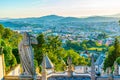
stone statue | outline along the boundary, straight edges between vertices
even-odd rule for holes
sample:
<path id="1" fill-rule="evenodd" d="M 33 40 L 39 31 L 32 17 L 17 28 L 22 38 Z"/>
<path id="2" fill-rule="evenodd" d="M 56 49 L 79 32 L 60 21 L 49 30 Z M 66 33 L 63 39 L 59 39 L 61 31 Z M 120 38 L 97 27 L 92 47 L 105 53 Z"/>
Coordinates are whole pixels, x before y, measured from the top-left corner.
<path id="1" fill-rule="evenodd" d="M 22 65 L 23 73 L 23 75 L 29 75 L 33 77 L 36 75 L 34 65 L 33 58 L 34 60 L 34 54 L 31 44 L 37 44 L 38 43 L 36 38 L 35 37 L 31 35 L 26 32 L 25 31 L 23 38 L 18 47 L 19 49 L 20 60 Z"/>
<path id="2" fill-rule="evenodd" d="M 74 68 L 72 64 L 72 59 L 69 55 L 67 60 L 68 68 L 67 66 L 68 77 L 74 76 L 73 75 Z"/>

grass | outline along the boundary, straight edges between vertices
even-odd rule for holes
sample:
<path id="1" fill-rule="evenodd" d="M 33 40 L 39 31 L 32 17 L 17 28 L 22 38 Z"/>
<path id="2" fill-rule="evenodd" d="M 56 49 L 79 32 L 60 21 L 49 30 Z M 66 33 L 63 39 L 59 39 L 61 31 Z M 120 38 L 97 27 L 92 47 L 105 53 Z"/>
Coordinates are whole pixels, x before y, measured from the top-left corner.
<path id="1" fill-rule="evenodd" d="M 93 48 L 88 48 L 88 50 L 92 50 L 93 52 L 93 50 L 102 51 L 103 49 L 104 48 L 100 48 L 92 47 Z"/>

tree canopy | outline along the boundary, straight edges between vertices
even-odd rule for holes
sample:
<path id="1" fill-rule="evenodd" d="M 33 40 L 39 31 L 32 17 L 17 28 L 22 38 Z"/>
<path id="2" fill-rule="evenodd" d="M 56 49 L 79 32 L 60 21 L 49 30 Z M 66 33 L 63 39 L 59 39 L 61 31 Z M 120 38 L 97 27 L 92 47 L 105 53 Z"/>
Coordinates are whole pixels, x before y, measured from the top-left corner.
<path id="1" fill-rule="evenodd" d="M 107 55 L 107 56 L 104 62 L 104 71 L 107 67 L 111 67 L 112 69 L 112 67 L 114 64 L 114 63 L 119 56 L 120 58 L 120 43 L 118 39 L 119 38 L 115 38 L 115 40 L 114 45 L 110 46 L 106 55 Z"/>
<path id="2" fill-rule="evenodd" d="M 19 63 L 20 62 L 19 59 L 17 47 L 18 47 L 18 43 L 21 39 L 21 35 L 18 33 L 13 31 L 8 28 L 4 28 L 4 26 L 0 24 L 0 47 L 4 48 L 3 49 L 3 53 L 2 51 L 1 54 L 4 53 L 5 61 L 5 65 L 6 69 L 5 70 L 7 71 L 11 69 L 9 68 L 16 66 L 18 62 Z M 15 50 L 16 48 L 16 52 Z"/>
<path id="3" fill-rule="evenodd" d="M 69 56 L 71 56 L 73 61 L 73 64 L 76 65 L 87 65 L 87 63 L 85 59 L 85 58 L 82 57 L 77 53 L 73 50 L 72 49 L 66 50 L 62 47 L 62 43 L 59 37 L 60 36 L 46 36 L 42 34 L 39 34 L 37 38 L 38 42 L 38 44 L 36 45 L 34 45 L 35 57 L 35 58 L 40 66 L 40 64 L 41 64 L 43 56 L 43 54 L 47 54 L 50 59 L 53 63 L 55 67 L 56 72 L 57 71 L 61 71 L 64 70 L 66 65 L 68 55 Z"/>

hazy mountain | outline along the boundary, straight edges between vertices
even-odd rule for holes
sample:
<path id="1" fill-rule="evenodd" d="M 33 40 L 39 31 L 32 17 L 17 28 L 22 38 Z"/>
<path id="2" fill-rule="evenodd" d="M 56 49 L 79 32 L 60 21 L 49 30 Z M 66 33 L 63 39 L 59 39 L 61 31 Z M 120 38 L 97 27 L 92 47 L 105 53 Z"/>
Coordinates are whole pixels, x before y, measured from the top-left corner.
<path id="1" fill-rule="evenodd" d="M 86 18 L 83 20 L 88 21 L 93 21 L 97 22 L 95 21 L 100 22 L 108 22 L 111 21 L 109 22 L 114 21 L 118 21 L 120 18 L 114 17 L 110 17 L 98 16 L 93 16 L 91 17 Z"/>
<path id="2" fill-rule="evenodd" d="M 97 16 L 93 16 L 85 18 L 81 18 L 71 17 L 65 17 L 54 15 L 47 15 L 49 16 L 37 17 L 25 18 L 11 19 L 4 19 L 4 21 L 8 21 L 12 22 L 10 21 L 14 22 L 18 22 L 31 23 L 39 23 L 37 24 L 44 22 L 44 23 L 51 22 L 59 22 L 57 21 L 62 22 L 80 22 L 78 21 L 82 22 L 89 21 L 89 22 L 93 21 L 97 22 L 95 21 L 99 22 L 102 21 L 102 22 L 106 21 L 104 22 L 109 21 L 118 21 L 120 18 L 113 17 L 109 17 Z M 1 21 L 3 21 L 2 19 Z"/>
<path id="3" fill-rule="evenodd" d="M 12 19 L 0 20 L 0 24 L 2 24 L 6 27 L 13 27 L 17 28 L 24 27 L 31 27 L 31 29 L 35 27 L 36 28 L 40 27 L 45 30 L 48 29 L 58 29 L 59 31 L 59 28 L 66 28 L 66 29 L 70 27 L 78 28 L 78 27 L 83 30 L 87 30 L 85 29 L 88 28 L 92 30 L 96 30 L 97 27 L 98 31 L 100 27 L 102 30 L 102 32 L 105 28 L 106 26 L 106 30 L 107 30 L 109 26 L 109 29 L 113 29 L 112 28 L 117 26 L 118 28 L 118 20 L 120 20 L 120 18 L 116 17 L 112 17 L 100 16 L 93 16 L 84 18 L 70 17 L 65 17 L 54 15 L 47 15 L 49 16 L 38 17 L 24 18 Z M 109 31 L 111 30 L 108 30 Z"/>
<path id="4" fill-rule="evenodd" d="M 65 17 L 60 20 L 58 21 L 61 22 L 76 22 L 81 21 L 81 18 L 71 17 Z"/>
<path id="5" fill-rule="evenodd" d="M 64 18 L 65 17 L 54 15 L 50 15 L 41 17 L 39 18 L 42 20 L 54 21 L 59 20 Z"/>
<path id="6" fill-rule="evenodd" d="M 120 19 L 115 17 L 110 16 L 112 17 L 100 16 L 93 16 L 84 18 L 70 17 L 65 17 L 54 15 L 46 15 L 48 16 L 38 17 L 25 18 L 11 19 L 7 18 L 9 19 L 0 19 L 1 20 L 15 21 L 29 21 L 27 22 L 31 21 L 35 21 L 33 22 L 38 21 L 63 21 L 61 22 L 68 21 L 105 21 L 103 20 L 107 21 L 111 21 L 112 19 L 112 21 Z M 118 15 L 112 15 L 115 16 L 120 16 L 120 14 L 116 14 Z"/>

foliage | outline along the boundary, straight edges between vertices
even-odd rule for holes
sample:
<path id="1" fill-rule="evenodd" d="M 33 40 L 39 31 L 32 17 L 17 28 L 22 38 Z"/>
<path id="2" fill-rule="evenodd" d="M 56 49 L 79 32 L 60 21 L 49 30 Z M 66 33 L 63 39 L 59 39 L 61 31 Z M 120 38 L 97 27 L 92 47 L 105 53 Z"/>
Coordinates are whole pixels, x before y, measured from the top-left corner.
<path id="1" fill-rule="evenodd" d="M 9 69 L 17 64 L 17 62 L 15 57 L 12 53 L 12 49 L 9 47 L 4 47 L 3 54 L 4 52 L 5 59 L 6 71 L 9 70 Z"/>
<path id="2" fill-rule="evenodd" d="M 120 57 L 120 43 L 116 37 L 115 40 L 114 45 L 109 48 L 107 54 L 107 56 L 104 62 L 104 69 L 105 71 L 107 67 L 111 67 L 111 69 L 113 65 L 117 58 Z"/>
<path id="3" fill-rule="evenodd" d="M 2 36 L 3 39 L 8 39 L 12 36 L 12 32 L 9 28 L 5 28 L 4 31 L 3 35 Z"/>
<path id="4" fill-rule="evenodd" d="M 90 47 L 92 48 L 88 48 L 88 50 L 93 50 L 96 51 L 94 50 L 101 51 L 104 49 L 102 48 Z"/>
<path id="5" fill-rule="evenodd" d="M 53 63 L 55 67 L 55 70 L 58 71 L 62 71 L 66 68 L 66 64 L 68 56 L 71 56 L 73 61 L 73 64 L 76 65 L 85 65 L 88 63 L 84 60 L 86 59 L 82 57 L 77 53 L 73 50 L 72 49 L 68 50 L 64 50 L 66 49 L 62 48 L 62 44 L 60 38 L 57 36 L 46 36 L 42 34 L 39 34 L 37 38 L 38 42 L 38 44 L 36 45 L 32 45 L 34 46 L 35 56 L 36 61 L 37 59 L 38 65 L 40 65 L 43 57 L 43 54 L 47 54 L 50 59 Z"/>
<path id="6" fill-rule="evenodd" d="M 38 63 L 37 60 L 34 59 L 34 64 L 36 69 L 38 67 Z"/>
<path id="7" fill-rule="evenodd" d="M 33 45 L 35 53 L 35 56 L 34 54 L 36 61 L 37 59 L 39 66 L 41 64 L 43 56 L 43 53 L 45 53 L 45 42 L 43 34 L 41 34 L 37 37 L 38 43 L 37 45 Z"/>
<path id="8" fill-rule="evenodd" d="M 120 64 L 120 58 L 119 56 L 116 60 L 117 63 Z"/>
<path id="9" fill-rule="evenodd" d="M 102 33 L 98 35 L 97 38 L 98 40 L 106 38 L 108 36 L 104 33 Z"/>
<path id="10" fill-rule="evenodd" d="M 16 58 L 18 64 L 20 64 L 20 60 L 18 52 L 18 48 L 14 48 L 13 47 L 12 52 Z"/>
<path id="11" fill-rule="evenodd" d="M 89 40 L 84 40 L 84 41 L 80 43 L 76 42 L 67 41 L 64 47 L 66 50 L 73 49 L 77 52 L 79 52 L 81 49 L 81 51 L 86 50 L 91 50 L 89 51 L 93 50 L 91 51 L 96 51 L 97 48 L 98 51 L 102 51 L 102 50 L 107 48 L 108 47 L 104 45 L 100 45 L 97 41 Z"/>
<path id="12" fill-rule="evenodd" d="M 67 50 L 63 59 L 66 61 L 66 60 L 69 55 L 72 59 L 73 64 L 76 65 L 86 65 L 88 63 L 84 60 L 86 59 L 82 57 L 77 53 L 73 50 L 71 49 L 72 50 Z"/>
<path id="13" fill-rule="evenodd" d="M 75 42 L 67 41 L 64 47 L 66 50 L 73 49 L 76 51 L 79 51 L 81 49 L 82 50 L 84 48 L 80 47 L 80 43 Z"/>
<path id="14" fill-rule="evenodd" d="M 8 28 L 4 28 L 4 26 L 0 24 L 0 47 L 4 48 L 3 49 L 3 52 L 1 53 L 4 53 L 5 61 L 6 70 L 5 68 L 6 72 L 7 71 L 11 69 L 11 68 L 15 66 L 20 62 L 19 59 L 17 47 L 18 47 L 18 43 L 21 39 L 21 35 L 18 33 L 13 31 Z"/>
<path id="15" fill-rule="evenodd" d="M 3 25 L 0 24 L 0 35 L 2 36 L 4 32 L 4 28 Z"/>
<path id="16" fill-rule="evenodd" d="M 58 71 L 64 71 L 62 70 L 66 69 L 67 61 L 68 56 L 71 56 L 72 58 L 73 64 L 76 65 L 84 65 L 89 64 L 86 61 L 86 59 L 82 57 L 72 49 L 70 48 L 67 50 L 66 50 L 62 47 L 62 43 L 59 37 L 60 36 L 55 36 L 49 35 L 51 36 L 46 36 L 42 34 L 39 34 L 37 37 L 38 43 L 37 45 L 33 45 L 33 47 L 35 52 L 34 56 L 35 55 L 34 59 L 35 67 L 37 67 L 42 64 L 41 63 L 43 58 L 43 54 L 47 54 L 50 59 L 53 63 L 55 67 L 55 70 Z M 19 33 L 13 31 L 7 28 L 4 28 L 4 26 L 0 25 L 0 47 L 3 47 L 3 52 L 5 57 L 5 61 L 6 71 L 10 70 L 13 67 L 19 63 L 20 63 L 20 61 L 18 53 L 18 44 L 22 37 Z M 76 48 L 76 50 L 80 50 L 79 49 L 76 45 L 79 46 L 81 45 L 77 43 L 74 43 L 76 44 L 72 46 Z M 87 46 L 84 46 L 84 50 L 86 48 L 87 50 Z M 71 45 L 73 44 L 70 41 Z"/>

